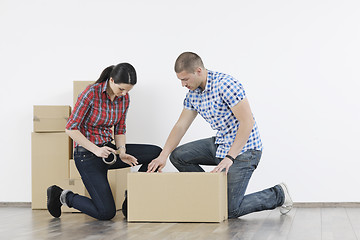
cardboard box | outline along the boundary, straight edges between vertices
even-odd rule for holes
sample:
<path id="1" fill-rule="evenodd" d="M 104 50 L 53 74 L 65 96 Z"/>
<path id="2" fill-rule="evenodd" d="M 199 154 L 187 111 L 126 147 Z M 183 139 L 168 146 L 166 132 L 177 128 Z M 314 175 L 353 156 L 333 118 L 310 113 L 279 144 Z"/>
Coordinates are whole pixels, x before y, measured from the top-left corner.
<path id="1" fill-rule="evenodd" d="M 125 198 L 125 192 L 127 185 L 127 175 L 130 171 L 130 168 L 126 168 L 122 169 L 108 170 L 108 179 L 113 196 L 115 202 L 116 210 L 121 210 L 123 202 Z M 64 189 L 68 189 L 83 196 L 87 196 L 87 197 L 91 198 L 85 187 L 83 183 L 80 175 L 77 170 L 74 160 L 70 160 L 70 172 L 71 176 L 70 179 L 64 180 L 60 186 Z M 80 212 L 76 209 L 63 206 L 62 208 L 62 212 Z"/>
<path id="2" fill-rule="evenodd" d="M 91 84 L 95 83 L 95 81 L 73 81 L 73 106 L 75 106 L 77 99 L 82 92 L 82 91 L 86 89 L 86 87 L 90 85 Z"/>
<path id="3" fill-rule="evenodd" d="M 84 185 L 82 181 L 82 179 L 65 179 L 61 182 L 63 183 L 60 185 L 61 188 L 70 190 L 80 195 L 85 196 L 90 198 L 90 196 Z M 80 211 L 74 208 L 71 208 L 64 206 L 61 207 L 62 212 L 72 212 L 70 213 L 76 212 L 80 212 Z"/>
<path id="4" fill-rule="evenodd" d="M 34 132 L 63 132 L 65 131 L 65 127 L 71 112 L 71 110 L 70 106 L 50 106 L 42 105 L 44 106 L 36 105 L 34 106 L 33 107 L 33 124 Z"/>
<path id="5" fill-rule="evenodd" d="M 69 164 L 69 179 L 81 179 L 80 173 L 78 171 L 76 167 L 75 162 L 73 159 L 70 159 Z"/>
<path id="6" fill-rule="evenodd" d="M 220 222 L 228 218 L 227 205 L 227 178 L 225 173 L 207 173 L 209 172 L 195 173 L 183 172 L 181 173 L 128 173 L 128 221 L 133 222 L 141 222 L 145 221 L 156 222 Z"/>
<path id="7" fill-rule="evenodd" d="M 68 178 L 69 172 L 69 160 L 72 153 L 72 140 L 64 133 L 32 133 L 32 205 L 32 209 L 46 209 L 46 199 L 47 201 L 46 191 L 48 187 L 55 184 L 60 185 L 63 179 Z"/>
<path id="8" fill-rule="evenodd" d="M 127 190 L 127 174 L 131 172 L 131 168 L 130 167 L 128 168 L 118 169 L 114 170 L 110 170 L 109 173 L 113 172 L 117 173 L 115 174 L 115 178 L 116 184 L 111 184 L 111 188 L 112 190 L 115 201 L 116 208 L 117 210 L 122 209 L 122 205 L 124 200 L 125 200 L 125 190 Z M 111 179 L 110 182 L 111 183 Z"/>

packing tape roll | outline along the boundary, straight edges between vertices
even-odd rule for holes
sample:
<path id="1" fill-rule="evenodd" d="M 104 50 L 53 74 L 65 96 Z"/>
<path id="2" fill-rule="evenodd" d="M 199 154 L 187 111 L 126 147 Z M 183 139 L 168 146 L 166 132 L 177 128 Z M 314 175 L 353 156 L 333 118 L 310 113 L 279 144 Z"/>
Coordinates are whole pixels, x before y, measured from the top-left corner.
<path id="1" fill-rule="evenodd" d="M 106 164 L 111 165 L 115 163 L 116 161 L 116 154 L 115 153 L 111 153 L 113 156 L 113 160 L 109 162 L 110 161 L 105 160 L 108 158 L 102 158 L 103 162 Z"/>

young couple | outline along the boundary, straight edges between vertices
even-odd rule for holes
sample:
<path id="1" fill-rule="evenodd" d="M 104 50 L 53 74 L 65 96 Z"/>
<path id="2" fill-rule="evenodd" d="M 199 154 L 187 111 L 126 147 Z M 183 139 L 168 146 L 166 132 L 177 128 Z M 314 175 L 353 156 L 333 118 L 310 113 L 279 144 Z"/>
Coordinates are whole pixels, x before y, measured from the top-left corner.
<path id="1" fill-rule="evenodd" d="M 107 177 L 108 170 L 141 165 L 139 172 L 161 172 L 165 165 L 168 157 L 173 165 L 181 172 L 198 172 L 205 171 L 198 165 L 212 165 L 216 167 L 211 172 L 218 172 L 225 171 L 228 179 L 228 218 L 236 218 L 253 212 L 272 209 L 279 207 L 281 213 L 285 214 L 291 210 L 293 204 L 286 185 L 282 183 L 270 188 L 248 195 L 244 195 L 252 174 L 259 163 L 262 152 L 262 144 L 257 124 L 254 118 L 242 84 L 232 76 L 206 69 L 201 59 L 197 54 L 190 52 L 184 52 L 177 59 L 175 63 L 175 72 L 183 87 L 187 87 L 189 91 L 185 97 L 183 110 L 178 120 L 171 131 L 163 149 L 157 146 L 142 144 L 126 144 L 126 116 L 129 105 L 129 92 L 137 82 L 136 72 L 133 66 L 128 63 L 122 63 L 106 68 L 95 83 L 87 87 L 80 95 L 66 126 L 66 132 L 75 142 L 74 158 L 76 166 L 89 193 L 91 198 L 79 195 L 69 190 L 64 190 L 55 185 L 49 187 L 47 191 L 47 206 L 51 216 L 60 217 L 62 204 L 74 208 L 99 220 L 110 220 L 115 216 L 116 212 L 115 204 Z M 217 131 L 216 136 L 188 143 L 177 147 L 180 141 L 198 113 Z M 127 212 L 127 199 L 123 204 L 123 212 L 126 218 Z M 116 162 L 110 165 L 107 160 L 111 158 L 116 155 Z M 110 130 L 114 126 L 114 133 Z"/>

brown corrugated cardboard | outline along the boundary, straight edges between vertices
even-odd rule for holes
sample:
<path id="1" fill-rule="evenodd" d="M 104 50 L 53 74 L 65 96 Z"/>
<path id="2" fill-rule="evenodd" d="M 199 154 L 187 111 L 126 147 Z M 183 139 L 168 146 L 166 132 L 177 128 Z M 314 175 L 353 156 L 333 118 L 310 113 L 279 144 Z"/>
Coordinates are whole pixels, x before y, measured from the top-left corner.
<path id="1" fill-rule="evenodd" d="M 71 156 L 72 140 L 64 133 L 32 133 L 32 209 L 46 209 L 46 191 L 48 187 L 55 184 L 60 185 L 63 179 L 68 178 L 69 170 L 69 160 Z"/>
<path id="2" fill-rule="evenodd" d="M 225 173 L 207 173 L 204 172 L 200 173 L 128 173 L 128 221 L 133 222 L 145 221 L 156 222 L 220 222 L 227 219 L 227 179 Z"/>
<path id="3" fill-rule="evenodd" d="M 73 192 L 83 196 L 90 197 L 90 196 L 83 183 L 81 179 L 64 179 L 61 184 L 61 188 L 66 189 L 73 191 Z M 80 211 L 74 208 L 70 208 L 66 206 L 62 206 L 61 208 L 62 212 L 80 212 Z"/>
<path id="4" fill-rule="evenodd" d="M 95 83 L 95 81 L 73 81 L 73 106 L 75 106 L 76 102 L 78 97 L 85 88 L 89 85 Z"/>
<path id="5" fill-rule="evenodd" d="M 114 197 L 117 210 L 120 209 L 122 209 L 122 205 L 125 198 L 125 190 L 127 190 L 127 174 L 131 172 L 131 168 L 130 167 L 128 168 L 118 169 L 114 170 L 110 170 L 110 172 L 115 171 L 116 171 L 116 184 L 112 186 L 113 195 Z"/>
<path id="6" fill-rule="evenodd" d="M 75 162 L 73 159 L 70 159 L 69 164 L 69 178 L 72 179 L 81 179 L 81 177 L 76 167 Z"/>
<path id="7" fill-rule="evenodd" d="M 71 112 L 70 106 L 58 106 L 34 105 L 33 108 L 33 124 L 34 132 L 65 132 L 65 127 Z"/>

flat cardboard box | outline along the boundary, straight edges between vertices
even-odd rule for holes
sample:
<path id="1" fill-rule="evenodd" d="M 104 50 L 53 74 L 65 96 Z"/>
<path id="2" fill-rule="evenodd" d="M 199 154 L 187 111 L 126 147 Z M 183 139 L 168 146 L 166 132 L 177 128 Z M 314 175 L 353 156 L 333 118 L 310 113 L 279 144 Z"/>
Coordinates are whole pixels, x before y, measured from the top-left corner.
<path id="1" fill-rule="evenodd" d="M 70 106 L 59 106 L 39 105 L 33 105 L 33 124 L 34 132 L 40 133 L 41 132 L 65 132 L 65 127 L 71 112 Z"/>
<path id="2" fill-rule="evenodd" d="M 73 105 L 74 107 L 79 96 L 82 92 L 82 91 L 86 89 L 86 87 L 96 82 L 94 81 L 73 81 Z"/>
<path id="3" fill-rule="evenodd" d="M 46 209 L 46 191 L 48 187 L 55 184 L 60 185 L 63 179 L 68 178 L 69 172 L 69 162 L 72 152 L 72 140 L 64 133 L 34 133 L 33 131 L 32 136 L 32 209 Z"/>
<path id="4" fill-rule="evenodd" d="M 227 205 L 227 178 L 225 173 L 207 173 L 209 172 L 195 173 L 184 172 L 180 173 L 128 173 L 128 221 L 133 222 L 221 222 L 228 218 Z"/>

